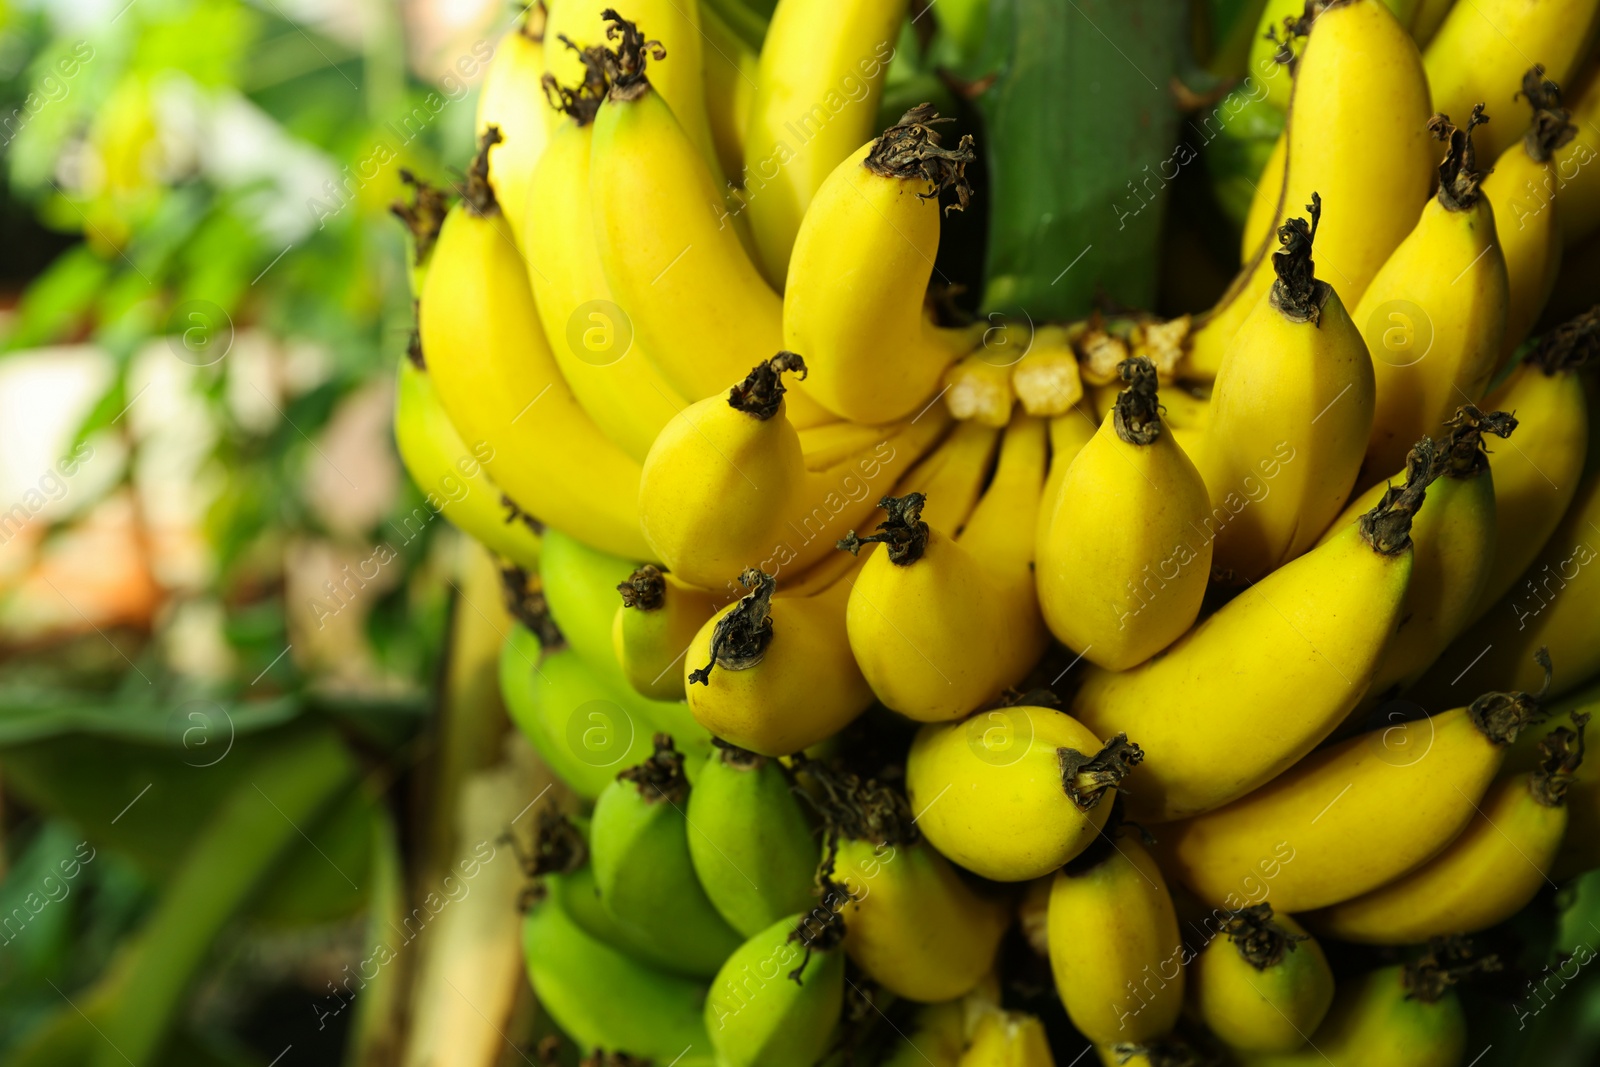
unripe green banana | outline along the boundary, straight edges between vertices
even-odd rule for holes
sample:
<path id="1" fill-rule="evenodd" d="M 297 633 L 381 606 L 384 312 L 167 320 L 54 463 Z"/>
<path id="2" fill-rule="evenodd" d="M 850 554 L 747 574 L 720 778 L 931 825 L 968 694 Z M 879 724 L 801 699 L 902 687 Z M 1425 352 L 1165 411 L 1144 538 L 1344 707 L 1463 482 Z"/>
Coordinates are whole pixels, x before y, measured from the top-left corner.
<path id="1" fill-rule="evenodd" d="M 709 1067 L 715 1061 L 699 1010 L 705 986 L 690 979 L 658 971 L 586 932 L 574 919 L 564 898 L 572 886 L 553 876 L 545 881 L 545 897 L 527 914 L 523 929 L 524 953 L 529 975 L 543 1011 L 586 1050 L 601 1048 L 626 1051 L 664 1063 L 675 1062 L 681 1067 Z"/>
<path id="2" fill-rule="evenodd" d="M 739 935 L 722 919 L 698 882 L 690 855 L 685 808 L 690 790 L 681 755 L 672 747 L 671 737 L 661 734 L 655 737 L 655 752 L 649 759 L 622 772 L 597 800 L 591 821 L 591 855 L 602 902 L 610 914 L 634 935 L 651 941 L 687 975 L 712 976 L 739 943 Z"/>
<path id="3" fill-rule="evenodd" d="M 911 1030 L 892 1046 L 881 1067 L 953 1067 L 957 1067 L 965 1046 L 964 1008 L 961 1001 L 950 1001 L 944 1003 L 925 1005 L 916 1013 Z"/>
<path id="4" fill-rule="evenodd" d="M 704 1008 L 705 1026 L 721 1067 L 812 1067 L 829 1046 L 842 1011 L 844 986 L 844 955 L 838 947 L 842 931 L 838 916 L 827 907 L 818 907 L 811 912 L 787 916 L 750 938 L 729 957 L 713 981 Z"/>
<path id="5" fill-rule="evenodd" d="M 1274 915 L 1270 904 L 1261 903 L 1230 913 L 1196 958 L 1189 988 L 1196 1012 L 1219 1039 L 1240 1052 L 1289 1052 L 1300 1048 L 1323 1021 L 1334 999 L 1334 978 L 1320 945 L 1287 915 Z"/>
<path id="6" fill-rule="evenodd" d="M 615 671 L 618 664 L 612 638 L 618 584 L 627 580 L 640 564 L 592 548 L 552 528 L 547 528 L 541 557 L 540 578 L 548 609 L 569 645 L 584 660 L 597 669 Z"/>
<path id="7" fill-rule="evenodd" d="M 701 770 L 688 800 L 689 850 L 700 883 L 721 916 L 744 937 L 753 936 L 781 918 L 807 908 L 813 903 L 812 887 L 820 855 L 818 843 L 778 761 L 733 747 L 721 747 Z"/>
<path id="8" fill-rule="evenodd" d="M 612 626 L 613 651 L 627 681 L 639 693 L 656 700 L 685 700 L 685 681 L 680 662 L 700 627 L 728 601 L 726 596 L 692 586 L 648 563 L 633 572 L 615 588 L 623 600 L 615 613 Z"/>

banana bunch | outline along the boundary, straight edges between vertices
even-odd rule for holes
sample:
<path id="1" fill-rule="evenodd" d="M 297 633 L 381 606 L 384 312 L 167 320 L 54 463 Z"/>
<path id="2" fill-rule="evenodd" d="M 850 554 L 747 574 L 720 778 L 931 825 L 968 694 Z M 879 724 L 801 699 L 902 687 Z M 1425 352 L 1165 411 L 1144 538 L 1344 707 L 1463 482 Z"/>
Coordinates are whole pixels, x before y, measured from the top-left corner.
<path id="1" fill-rule="evenodd" d="M 1119 1064 L 1463 1064 L 1468 1021 L 1454 987 L 1497 963 L 1464 941 L 1525 911 L 1544 885 L 1600 867 L 1600 763 L 1584 760 L 1585 728 L 1600 700 L 1600 435 L 1592 436 L 1600 311 L 1551 315 L 1581 283 L 1600 213 L 1593 132 L 1600 78 L 1573 94 L 1600 0 L 1270 0 L 1251 67 L 1286 120 L 1245 219 L 1240 270 L 1214 307 L 1174 316 L 1108 306 L 1074 323 L 971 317 L 930 292 L 952 250 L 944 220 L 978 196 L 979 144 L 926 104 L 878 111 L 905 84 L 918 21 L 973 16 L 896 0 L 778 0 L 769 25 L 735 2 L 542 0 L 498 47 L 479 102 L 476 153 L 451 199 L 419 181 L 406 205 L 419 327 L 397 381 L 396 442 L 427 504 L 500 558 L 512 617 L 498 668 L 506 711 L 567 789 L 540 817 L 524 928 L 529 978 L 547 1016 L 594 1062 L 770 1067 L 857 1064 L 1040 1067 L 1088 1054 Z"/>

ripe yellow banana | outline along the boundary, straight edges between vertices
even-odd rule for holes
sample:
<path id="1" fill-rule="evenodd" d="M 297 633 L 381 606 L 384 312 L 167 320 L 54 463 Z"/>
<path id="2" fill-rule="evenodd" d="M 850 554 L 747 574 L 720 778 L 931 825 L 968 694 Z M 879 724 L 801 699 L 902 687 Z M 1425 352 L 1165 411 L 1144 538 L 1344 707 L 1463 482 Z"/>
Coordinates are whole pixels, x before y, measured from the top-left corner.
<path id="1" fill-rule="evenodd" d="M 1583 758 L 1584 716 L 1575 730 L 1561 726 L 1541 741 L 1541 770 L 1502 779 L 1487 792 L 1470 824 L 1438 855 L 1395 881 L 1308 917 L 1315 928 L 1344 941 L 1389 944 L 1417 944 L 1434 937 L 1473 933 L 1499 923 L 1521 910 L 1545 884 L 1567 827 L 1566 796 L 1570 780 Z"/>
<path id="2" fill-rule="evenodd" d="M 1042 546 L 1050 528 L 1054 524 L 1060 498 L 1060 487 L 1077 455 L 1096 435 L 1100 422 L 1081 403 L 1068 412 L 1049 421 L 1050 463 L 1037 518 L 1035 533 L 1036 552 Z"/>
<path id="3" fill-rule="evenodd" d="M 1245 1067 L 1462 1067 L 1467 1038 L 1465 1014 L 1447 978 L 1420 981 L 1413 969 L 1391 965 L 1341 984 L 1329 1015 L 1303 1048 L 1290 1053 L 1243 1057 Z"/>
<path id="4" fill-rule="evenodd" d="M 530 572 L 537 569 L 540 555 L 540 535 L 518 515 L 508 513 L 501 492 L 484 470 L 484 459 L 491 454 L 486 443 L 476 454 L 465 445 L 443 409 L 425 368 L 402 356 L 397 373 L 394 427 L 397 447 L 405 467 L 424 496 L 427 507 L 435 514 L 443 514 L 452 524 L 499 555 Z"/>
<path id="5" fill-rule="evenodd" d="M 627 681 L 636 691 L 655 700 L 685 700 L 684 678 L 680 663 L 696 633 L 726 601 L 724 596 L 686 584 L 651 564 L 645 564 L 617 587 L 623 599 L 615 614 L 612 631 L 613 651 Z"/>
<path id="6" fill-rule="evenodd" d="M 759 56 L 713 7 L 703 5 L 700 9 L 701 26 L 708 47 L 703 50 L 705 107 L 721 173 L 734 179 L 741 174 L 744 164 L 744 140 L 755 89 L 759 63 Z"/>
<path id="7" fill-rule="evenodd" d="M 1563 85 L 1576 71 L 1592 35 L 1598 7 L 1596 0 L 1473 0 L 1455 4 L 1429 43 L 1423 59 L 1436 111 L 1455 116 L 1463 115 L 1479 102 L 1487 102 L 1492 114 L 1511 116 L 1513 102 L 1530 62 L 1542 63 L 1549 78 Z M 1481 149 L 1487 159 L 1494 159 L 1520 139 L 1528 128 L 1521 114 L 1514 120 L 1499 120 L 1483 133 Z"/>
<path id="8" fill-rule="evenodd" d="M 501 37 L 485 74 L 476 110 L 475 131 L 479 137 L 491 126 L 499 130 L 503 140 L 489 148 L 490 183 L 518 245 L 524 238 L 529 181 L 545 147 L 548 134 L 547 110 L 540 84 L 545 68 L 546 4 L 541 0 L 529 5 L 512 30 Z"/>
<path id="9" fill-rule="evenodd" d="M 1416 449 L 1405 489 L 1394 489 L 1356 525 L 1262 579 L 1174 643 L 1164 655 L 1123 673 L 1090 666 L 1070 710 L 1090 729 L 1103 736 L 1126 731 L 1151 757 L 1139 788 L 1126 798 L 1131 816 L 1140 821 L 1165 821 L 1209 811 L 1253 791 L 1289 769 L 1340 724 L 1364 693 L 1400 616 L 1413 566 L 1409 522 L 1423 500 L 1432 465 L 1431 441 Z"/>
<path id="10" fill-rule="evenodd" d="M 601 266 L 595 237 L 589 183 L 592 109 L 598 99 L 579 97 L 567 102 L 568 117 L 553 133 L 529 185 L 527 211 L 532 224 L 524 229 L 521 243 L 545 335 L 565 379 L 580 404 L 598 427 L 631 457 L 642 462 L 660 429 L 688 402 L 667 382 L 635 337 L 628 313 L 614 302 Z"/>
<path id="11" fill-rule="evenodd" d="M 1556 83 L 1544 77 L 1543 67 L 1534 66 L 1523 77 L 1522 92 L 1533 109 L 1533 124 L 1525 136 L 1506 148 L 1483 183 L 1483 192 L 1491 203 L 1508 276 L 1509 294 L 1506 331 L 1498 367 L 1504 367 L 1527 337 L 1549 298 L 1561 267 L 1562 243 L 1556 194 L 1558 175 L 1554 154 L 1577 133 L 1561 103 L 1561 91 Z"/>
<path id="12" fill-rule="evenodd" d="M 999 881 L 1025 881 L 1049 873 L 1084 850 L 1096 838 L 1110 811 L 1110 793 L 1142 757 L 1137 744 L 1120 735 L 1103 745 L 1096 735 L 1072 717 L 1047 707 L 1019 705 L 981 712 L 962 722 L 926 724 L 915 737 L 906 766 L 907 792 L 921 830 L 931 844 L 952 861 L 984 877 Z"/>
<path id="13" fill-rule="evenodd" d="M 957 1067 L 1056 1067 L 1043 1024 L 1036 1016 L 1024 1013 L 995 1011 L 986 1012 L 977 1023 L 970 1042 L 958 1062 Z"/>
<path id="14" fill-rule="evenodd" d="M 939 243 L 941 209 L 938 193 L 953 187 L 959 199 L 952 206 L 964 206 L 970 194 L 963 169 L 975 156 L 968 136 L 954 149 L 940 146 L 934 110 L 925 104 L 906 113 L 898 123 L 839 163 L 819 189 L 796 237 L 783 300 L 784 346 L 804 354 L 811 369 L 803 390 L 827 410 L 861 423 L 884 423 L 915 415 L 934 398 L 947 367 L 974 347 L 982 327 L 943 330 L 927 323 L 923 303 Z"/>
<path id="15" fill-rule="evenodd" d="M 497 135 L 487 134 L 469 173 L 464 200 L 451 209 L 439 235 L 419 302 L 419 333 L 439 399 L 466 442 L 486 442 L 494 454 L 485 462 L 491 477 L 523 511 L 592 545 L 614 554 L 643 559 L 652 557 L 638 526 L 639 464 L 610 441 L 581 408 L 565 382 L 545 340 L 522 259 L 487 180 L 486 151 Z"/>
<path id="16" fill-rule="evenodd" d="M 1211 571 L 1212 543 L 1209 538 L 1196 549 L 1190 549 L 1210 512 L 1204 480 L 1161 421 L 1155 369 L 1147 358 L 1124 360 L 1120 371 L 1128 384 L 1092 439 L 1077 454 L 1052 498 L 1041 506 L 1055 517 L 1038 542 L 1037 590 L 1044 617 L 1056 638 L 1091 662 L 1110 670 L 1124 670 L 1148 659 L 1182 635 L 1197 617 Z"/>
<path id="17" fill-rule="evenodd" d="M 1270 478 L 1270 492 L 1243 509 L 1216 533 L 1213 567 L 1238 582 L 1252 582 L 1306 551 L 1343 506 L 1358 474 L 1372 426 L 1375 400 L 1374 371 L 1362 337 L 1333 287 L 1314 274 L 1313 243 L 1321 226 L 1321 198 L 1315 192 L 1306 208 L 1311 219 L 1291 218 L 1276 232 L 1283 249 L 1272 256 L 1276 279 L 1267 297 L 1244 322 L 1223 357 L 1211 399 L 1204 472 L 1212 514 L 1232 514 L 1229 498 L 1251 497 Z"/>
<path id="18" fill-rule="evenodd" d="M 1170 1032 L 1182 1009 L 1186 977 L 1181 956 L 1181 941 L 1173 902 L 1159 868 L 1134 833 L 1112 829 L 1055 875 L 1050 894 L 1048 925 L 1049 956 L 1056 989 L 1075 1027 L 1096 1045 L 1141 1044 Z"/>
<path id="19" fill-rule="evenodd" d="M 639 36 L 632 44 L 649 51 L 652 84 L 707 167 L 720 169 L 708 118 L 704 78 L 704 40 L 699 3 L 682 0 L 631 0 L 624 12 Z M 585 74 L 582 50 L 615 42 L 619 48 L 631 45 L 623 38 L 622 21 L 606 18 L 609 0 L 556 0 L 544 35 L 550 43 L 545 55 L 545 69 L 561 86 L 582 83 Z M 576 48 L 564 47 L 561 37 L 569 38 Z"/>
<path id="20" fill-rule="evenodd" d="M 1275 908 L 1294 913 L 1347 901 L 1391 881 L 1437 854 L 1465 828 L 1518 733 L 1539 714 L 1539 696 L 1517 692 L 1484 694 L 1467 707 L 1359 735 L 1307 757 L 1288 772 L 1232 804 L 1170 827 L 1162 840 L 1166 868 L 1210 904 L 1223 905 L 1246 884 L 1264 877 Z"/>
<path id="21" fill-rule="evenodd" d="M 1440 433 L 1443 423 L 1460 404 L 1480 401 L 1498 363 L 1506 330 L 1509 285 L 1492 206 L 1480 189 L 1472 131 L 1483 122 L 1480 105 L 1459 129 L 1440 115 L 1430 122 L 1430 130 L 1448 145 L 1438 196 L 1428 202 L 1414 228 L 1375 275 L 1353 314 L 1372 356 L 1376 383 L 1376 407 L 1363 475 L 1363 487 L 1401 466 L 1405 452 L 1420 435 Z"/>
<path id="22" fill-rule="evenodd" d="M 754 95 L 744 136 L 744 196 L 763 274 L 776 289 L 784 286 L 792 248 L 812 198 L 834 168 L 870 137 L 876 123 L 884 76 L 895 55 L 896 40 L 906 9 L 906 0 L 782 0 L 775 8 L 762 45 Z"/>
<path id="23" fill-rule="evenodd" d="M 914 720 L 929 722 L 960 718 L 1020 680 L 1043 654 L 1048 643 L 1031 572 L 1035 516 L 1046 471 L 1046 428 L 1043 422 L 1021 414 L 1003 436 L 996 475 L 958 538 L 952 538 L 921 521 L 922 493 L 881 501 L 889 516 L 870 537 L 847 536 L 838 545 L 856 554 L 864 543 L 881 543 L 868 554 L 849 594 L 847 623 L 850 645 L 859 668 L 880 702 Z"/>
<path id="24" fill-rule="evenodd" d="M 1001 431 L 973 422 L 961 422 L 931 454 L 903 477 L 897 487 L 895 495 L 903 496 L 911 492 L 922 492 L 926 498 L 921 513 L 922 521 L 950 539 L 958 536 L 970 517 L 992 469 L 992 462 L 1001 439 Z"/>
<path id="25" fill-rule="evenodd" d="M 1580 370 L 1600 351 L 1600 311 L 1599 307 L 1551 331 L 1485 404 L 1516 412 L 1521 429 L 1514 442 L 1496 449 L 1490 460 L 1495 490 L 1497 533 L 1492 567 L 1470 618 L 1481 618 L 1514 587 L 1521 587 L 1521 579 L 1569 509 L 1582 477 L 1590 435 L 1589 421 Z"/>
<path id="26" fill-rule="evenodd" d="M 782 304 L 747 255 L 724 204 L 717 178 L 647 76 L 645 44 L 630 23 L 618 22 L 623 37 L 608 61 L 618 72 L 595 119 L 590 170 L 592 206 L 602 266 L 614 300 L 627 311 L 637 341 L 683 398 L 694 401 L 717 395 L 738 382 L 755 362 L 782 348 Z M 791 419 L 803 429 L 832 419 L 805 396 L 795 396 L 790 405 Z"/>
<path id="27" fill-rule="evenodd" d="M 1600 158 L 1600 76 L 1592 76 L 1572 107 L 1572 120 L 1577 129 L 1576 138 L 1556 152 L 1557 194 L 1562 206 L 1559 213 L 1563 244 L 1570 249 L 1600 229 L 1600 168 L 1594 165 Z"/>
<path id="28" fill-rule="evenodd" d="M 1195 958 L 1190 986 L 1196 1013 L 1212 1032 L 1229 1047 L 1244 1053 L 1278 1053 L 1299 1050 L 1326 1017 L 1335 995 L 1334 977 L 1321 946 L 1292 918 L 1263 903 L 1229 912 L 1227 920 Z"/>
<path id="29" fill-rule="evenodd" d="M 1507 438 L 1519 423 L 1508 411 L 1485 413 L 1467 404 L 1453 418 L 1449 435 L 1435 457 L 1434 479 L 1412 525 L 1413 567 L 1402 616 L 1370 684 L 1368 699 L 1356 709 L 1356 714 L 1418 680 L 1469 621 L 1496 554 L 1497 491 L 1483 437 L 1485 433 Z M 1319 545 L 1335 537 L 1381 501 L 1388 488 L 1379 484 L 1353 500 L 1323 534 Z"/>
<path id="30" fill-rule="evenodd" d="M 1286 137 L 1285 176 L 1271 220 L 1262 230 L 1264 238 L 1318 191 L 1331 212 L 1320 236 L 1317 263 L 1347 307 L 1357 305 L 1375 274 L 1413 227 L 1432 186 L 1435 159 L 1428 143 L 1429 91 L 1417 46 L 1382 0 L 1345 0 L 1326 5 L 1312 22 L 1294 76 Z M 1266 239 L 1253 252 L 1229 290 L 1194 333 L 1182 370 L 1185 377 L 1214 378 L 1228 343 L 1258 302 L 1265 298 L 1274 279 Z"/>
<path id="31" fill-rule="evenodd" d="M 1241 233 L 1240 263 L 1249 263 L 1260 248 L 1270 247 L 1286 165 L 1288 136 L 1286 131 L 1278 136 L 1258 178 L 1256 188 Z"/>
<path id="32" fill-rule="evenodd" d="M 872 703 L 872 693 L 853 658 L 845 628 L 845 611 L 850 582 L 845 577 L 815 596 L 774 598 L 776 580 L 763 571 L 752 569 L 740 576 L 750 593 L 708 620 L 696 635 L 684 659 L 687 697 L 695 719 L 716 737 L 765 756 L 779 757 L 798 752 L 837 733 Z"/>
<path id="33" fill-rule="evenodd" d="M 1457 0 L 1420 0 L 1413 17 L 1411 32 L 1419 47 L 1426 48 L 1453 7 Z"/>

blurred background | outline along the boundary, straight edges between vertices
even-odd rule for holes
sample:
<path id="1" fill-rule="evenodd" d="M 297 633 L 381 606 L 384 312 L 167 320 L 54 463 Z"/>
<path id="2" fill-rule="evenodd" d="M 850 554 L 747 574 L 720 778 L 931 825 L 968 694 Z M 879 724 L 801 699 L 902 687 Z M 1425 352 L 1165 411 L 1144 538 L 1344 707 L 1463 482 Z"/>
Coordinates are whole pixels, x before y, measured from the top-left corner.
<path id="1" fill-rule="evenodd" d="M 404 168 L 446 183 L 470 157 L 477 86 L 488 55 L 521 12 L 499 0 L 0 0 L 0 940 L 0 1061 L 9 1064 L 533 1064 L 542 1029 L 522 969 L 517 902 L 525 883 L 518 835 L 550 778 L 507 724 L 496 693 L 495 661 L 508 626 L 496 566 L 430 510 L 395 456 L 394 372 L 412 331 L 402 228 L 388 214 Z M 1590 1064 L 1600 1052 L 1600 969 L 1587 967 L 1600 940 L 1600 884 L 1591 878 L 1548 894 L 1512 929 L 1490 937 L 1508 969 L 1470 994 L 1485 1064 Z M 1234 235 L 1193 232 L 1178 210 L 1161 227 L 1162 305 L 1202 307 L 1228 278 Z M 1207 217 L 1241 216 L 1240 175 L 1254 174 L 1282 121 L 1240 121 L 1169 194 L 1213 203 Z M 915 68 L 961 61 L 949 37 L 911 41 L 884 108 L 931 94 L 962 114 L 964 81 Z M 1213 20 L 1253 25 L 1258 3 L 1211 3 Z M 983 214 L 949 248 L 982 248 Z M 1226 88 L 1169 105 L 1213 106 Z M 964 19 L 983 5 L 943 0 Z"/>

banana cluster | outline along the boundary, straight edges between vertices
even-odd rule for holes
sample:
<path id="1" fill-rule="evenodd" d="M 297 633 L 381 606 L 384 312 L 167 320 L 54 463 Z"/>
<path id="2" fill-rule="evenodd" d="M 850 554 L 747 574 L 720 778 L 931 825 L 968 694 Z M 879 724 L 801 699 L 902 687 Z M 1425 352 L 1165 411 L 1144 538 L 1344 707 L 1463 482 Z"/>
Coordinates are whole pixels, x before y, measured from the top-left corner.
<path id="1" fill-rule="evenodd" d="M 878 129 L 877 106 L 907 12 L 904 0 L 780 0 L 759 51 L 708 2 L 636 0 L 624 15 L 580 0 L 544 0 L 499 47 L 479 102 L 479 149 L 453 203 L 423 183 L 402 213 L 414 236 L 418 334 L 398 377 L 397 441 L 429 505 L 502 558 L 515 626 L 499 664 L 510 716 L 571 793 L 541 817 L 524 935 L 529 973 L 545 1013 L 595 1061 L 736 1067 L 1048 1065 L 1079 1033 L 1107 1064 L 1461 1064 L 1467 1045 L 1457 982 L 1496 964 L 1464 940 L 1522 911 L 1546 883 L 1600 866 L 1600 764 L 1582 762 L 1600 650 L 1600 471 L 1590 434 L 1600 307 L 1534 335 L 1570 247 L 1600 230 L 1600 79 L 1565 106 L 1597 0 L 1268 3 L 1265 18 L 1292 73 L 1287 124 L 1249 211 L 1241 270 L 1215 308 L 1173 320 L 1121 311 L 1074 323 L 952 322 L 929 302 L 944 213 L 968 206 L 976 147 L 923 104 Z M 1021 996 L 1035 972 L 1050 976 L 1065 1017 Z M 1318 940 L 1391 947 L 1331 966 Z"/>

